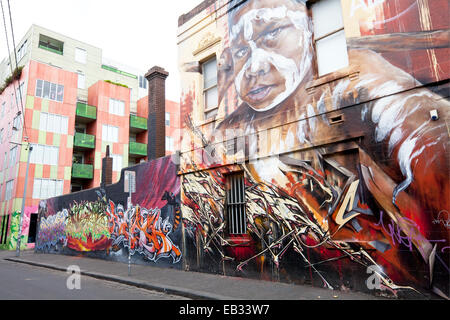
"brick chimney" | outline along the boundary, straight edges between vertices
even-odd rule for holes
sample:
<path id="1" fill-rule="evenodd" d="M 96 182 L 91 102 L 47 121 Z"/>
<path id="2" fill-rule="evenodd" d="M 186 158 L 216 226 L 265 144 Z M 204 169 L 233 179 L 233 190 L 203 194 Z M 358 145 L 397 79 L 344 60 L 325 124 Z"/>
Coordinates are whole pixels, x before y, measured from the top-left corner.
<path id="1" fill-rule="evenodd" d="M 160 157 L 164 157 L 166 153 L 165 140 L 165 93 L 165 81 L 169 73 L 162 68 L 154 65 L 145 75 L 145 76 L 148 81 L 148 133 L 147 156 L 149 161 Z"/>
<path id="2" fill-rule="evenodd" d="M 108 144 L 106 147 L 106 154 L 104 158 L 102 158 L 102 166 L 101 183 L 101 187 L 103 187 L 107 185 L 112 184 L 113 164 L 113 159 L 110 155 L 110 147 Z"/>

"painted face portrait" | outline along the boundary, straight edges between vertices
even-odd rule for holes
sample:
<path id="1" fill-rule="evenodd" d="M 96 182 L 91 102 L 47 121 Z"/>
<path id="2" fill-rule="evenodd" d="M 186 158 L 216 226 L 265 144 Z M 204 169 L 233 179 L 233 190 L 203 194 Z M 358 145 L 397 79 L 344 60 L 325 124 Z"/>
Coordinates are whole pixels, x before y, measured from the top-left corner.
<path id="1" fill-rule="evenodd" d="M 310 73 L 312 57 L 311 40 L 312 35 L 309 18 L 304 4 L 291 0 L 272 1 L 268 0 L 261 0 L 247 3 L 237 10 L 230 20 L 231 55 L 234 67 L 234 82 L 236 90 L 243 101 L 256 111 L 264 111 L 272 109 L 287 99 L 305 79 L 306 75 Z"/>

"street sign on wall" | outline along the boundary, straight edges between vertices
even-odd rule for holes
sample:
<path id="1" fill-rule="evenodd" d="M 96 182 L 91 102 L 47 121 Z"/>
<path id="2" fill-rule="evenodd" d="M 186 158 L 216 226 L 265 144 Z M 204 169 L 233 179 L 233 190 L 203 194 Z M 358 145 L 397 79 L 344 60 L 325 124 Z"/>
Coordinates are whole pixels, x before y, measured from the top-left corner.
<path id="1" fill-rule="evenodd" d="M 124 171 L 125 175 L 124 192 L 127 193 L 135 193 L 136 191 L 136 176 L 135 171 Z"/>

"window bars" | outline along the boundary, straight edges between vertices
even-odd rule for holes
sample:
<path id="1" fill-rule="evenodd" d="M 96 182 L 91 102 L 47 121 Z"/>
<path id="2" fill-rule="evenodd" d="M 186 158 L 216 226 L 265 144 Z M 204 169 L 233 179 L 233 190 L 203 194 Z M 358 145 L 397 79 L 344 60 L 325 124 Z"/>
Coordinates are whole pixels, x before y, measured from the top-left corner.
<path id="1" fill-rule="evenodd" d="M 230 235 L 237 235 L 246 233 L 246 224 L 245 201 L 245 192 L 244 177 L 243 173 L 238 173 L 226 176 L 226 207 L 228 218 L 228 230 Z"/>

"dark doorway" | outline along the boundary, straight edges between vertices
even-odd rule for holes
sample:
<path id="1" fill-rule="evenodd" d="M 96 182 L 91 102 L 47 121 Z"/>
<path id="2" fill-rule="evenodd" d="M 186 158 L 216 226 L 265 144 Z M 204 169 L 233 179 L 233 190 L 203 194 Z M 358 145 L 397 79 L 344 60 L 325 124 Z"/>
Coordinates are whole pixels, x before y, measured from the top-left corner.
<path id="1" fill-rule="evenodd" d="M 36 213 L 32 213 L 30 216 L 30 221 L 28 239 L 28 243 L 35 243 L 36 238 L 37 222 L 38 214 Z"/>
<path id="2" fill-rule="evenodd" d="M 10 216 L 9 214 L 2 217 L 1 233 L 0 236 L 0 244 L 6 244 L 6 241 L 8 232 L 9 220 Z"/>

